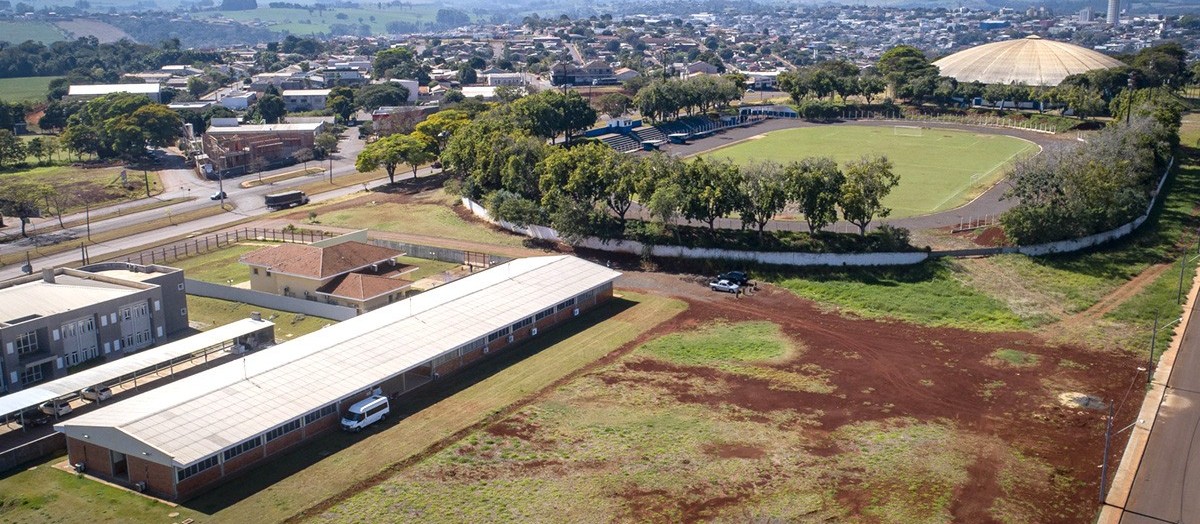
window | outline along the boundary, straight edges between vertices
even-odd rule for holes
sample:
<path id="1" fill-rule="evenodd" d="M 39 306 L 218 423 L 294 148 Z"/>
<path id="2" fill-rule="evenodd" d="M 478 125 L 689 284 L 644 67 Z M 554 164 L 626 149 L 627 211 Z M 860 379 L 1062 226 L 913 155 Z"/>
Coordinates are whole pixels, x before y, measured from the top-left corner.
<path id="1" fill-rule="evenodd" d="M 570 298 L 572 299 L 567 300 L 556 305 L 556 311 L 561 311 L 575 304 L 576 302 L 575 298 Z"/>
<path id="2" fill-rule="evenodd" d="M 268 270 L 265 271 L 265 276 L 269 277 L 271 276 L 271 272 Z"/>
<path id="3" fill-rule="evenodd" d="M 555 310 L 553 307 L 540 312 L 535 315 L 535 320 L 540 320 L 544 318 L 548 317 L 554 314 Z"/>
<path id="4" fill-rule="evenodd" d="M 218 459 L 217 455 L 214 455 L 182 469 L 177 470 L 177 481 L 181 481 L 197 474 L 202 471 L 206 470 L 215 466 L 218 464 Z"/>
<path id="5" fill-rule="evenodd" d="M 187 316 L 187 308 L 181 308 L 180 313 L 181 316 Z"/>
<path id="6" fill-rule="evenodd" d="M 177 283 L 177 290 L 180 291 L 184 291 L 184 285 L 183 283 L 179 283 L 178 285 Z"/>
<path id="7" fill-rule="evenodd" d="M 512 330 L 515 331 L 524 327 L 528 326 L 533 323 L 533 317 L 528 317 L 512 325 Z"/>
<path id="8" fill-rule="evenodd" d="M 318 420 L 335 412 L 336 410 L 336 404 L 330 404 L 308 414 L 304 418 L 304 424 L 310 424 Z"/>
<path id="9" fill-rule="evenodd" d="M 578 302 L 583 303 L 592 301 L 595 296 L 596 292 L 595 290 L 591 290 L 580 294 L 577 298 Z"/>
<path id="10" fill-rule="evenodd" d="M 252 272 L 254 275 L 258 275 L 259 273 L 259 272 L 258 268 L 252 268 Z"/>
<path id="11" fill-rule="evenodd" d="M 299 418 L 288 423 L 274 429 L 273 429 L 266 434 L 266 442 L 270 442 L 286 434 L 296 430 L 301 426 L 301 421 Z"/>
<path id="12" fill-rule="evenodd" d="M 38 350 L 38 341 L 36 331 L 31 331 L 17 337 L 15 341 L 15 347 L 18 355 L 22 355 L 32 353 Z"/>
<path id="13" fill-rule="evenodd" d="M 235 457 L 261 445 L 262 437 L 256 437 L 243 442 L 230 449 L 224 451 L 223 458 L 227 461 Z"/>
<path id="14" fill-rule="evenodd" d="M 502 329 L 489 335 L 488 336 L 488 343 L 495 340 L 510 333 L 510 327 L 506 327 Z"/>
<path id="15" fill-rule="evenodd" d="M 29 384 L 41 381 L 43 378 L 42 365 L 38 365 L 36 366 L 28 367 L 21 373 L 20 380 L 22 384 Z"/>

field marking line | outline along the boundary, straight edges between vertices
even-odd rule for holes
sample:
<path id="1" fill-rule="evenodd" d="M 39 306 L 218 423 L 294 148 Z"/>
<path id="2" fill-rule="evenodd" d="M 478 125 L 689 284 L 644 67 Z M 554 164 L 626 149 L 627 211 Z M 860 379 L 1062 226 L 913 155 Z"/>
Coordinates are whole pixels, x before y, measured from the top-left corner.
<path id="1" fill-rule="evenodd" d="M 962 186 L 956 191 L 941 201 L 932 209 L 927 212 L 930 214 L 935 213 L 949 200 L 961 194 L 973 185 L 974 178 Z M 1026 148 L 1014 153 L 985 172 L 981 178 L 985 178 L 1006 164 L 1018 155 L 1029 150 Z M 994 184 L 986 189 L 978 196 L 958 207 L 962 207 L 973 202 L 996 185 Z M 1042 152 L 1042 147 L 1028 140 L 1022 139 L 1038 147 L 1038 154 Z M 1003 180 L 997 180 L 995 184 L 999 184 Z"/>

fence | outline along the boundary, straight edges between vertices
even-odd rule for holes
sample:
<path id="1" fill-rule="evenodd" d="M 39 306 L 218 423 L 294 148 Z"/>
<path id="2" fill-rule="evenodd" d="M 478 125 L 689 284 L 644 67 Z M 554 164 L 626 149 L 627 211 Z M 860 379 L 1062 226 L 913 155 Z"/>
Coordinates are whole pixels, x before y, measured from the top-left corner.
<path id="1" fill-rule="evenodd" d="M 906 122 L 923 122 L 1017 129 L 1049 134 L 1055 134 L 1062 131 L 1059 127 L 1046 122 L 1018 121 L 995 115 L 962 115 L 933 113 L 929 112 L 905 113 L 896 111 L 882 112 L 877 112 L 857 110 L 844 110 L 841 117 L 846 120 L 872 120 Z"/>
<path id="2" fill-rule="evenodd" d="M 215 233 L 177 242 L 126 256 L 123 261 L 141 264 L 161 264 L 226 248 L 243 241 L 267 241 L 301 243 L 310 243 L 336 235 L 329 232 L 305 230 L 280 230 L 264 228 L 243 228 L 238 230 Z"/>
<path id="3" fill-rule="evenodd" d="M 241 288 L 232 287 L 190 279 L 185 279 L 186 290 L 188 294 L 239 302 L 267 308 L 320 317 L 341 321 L 357 316 L 358 312 L 354 308 L 283 296 Z"/>
<path id="4" fill-rule="evenodd" d="M 505 263 L 512 260 L 512 258 L 497 255 L 410 243 L 390 240 L 372 239 L 371 244 L 392 249 L 403 252 L 408 256 L 470 266 L 474 268 L 486 268 Z"/>

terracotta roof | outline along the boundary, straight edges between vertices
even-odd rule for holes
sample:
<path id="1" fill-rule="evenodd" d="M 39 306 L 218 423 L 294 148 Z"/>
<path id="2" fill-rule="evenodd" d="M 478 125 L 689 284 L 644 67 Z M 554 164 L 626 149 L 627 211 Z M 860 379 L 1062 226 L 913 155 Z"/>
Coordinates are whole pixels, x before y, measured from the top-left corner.
<path id="1" fill-rule="evenodd" d="M 400 290 L 410 287 L 413 282 L 408 280 L 394 279 L 358 273 L 349 273 L 333 280 L 317 289 L 317 292 L 339 297 L 361 300 L 369 299 L 393 291 Z"/>
<path id="2" fill-rule="evenodd" d="M 242 256 L 239 261 L 248 265 L 264 267 L 274 272 L 320 279 L 325 279 L 389 260 L 402 255 L 399 251 L 355 241 L 350 241 L 323 248 L 300 244 L 287 244 L 258 250 Z"/>

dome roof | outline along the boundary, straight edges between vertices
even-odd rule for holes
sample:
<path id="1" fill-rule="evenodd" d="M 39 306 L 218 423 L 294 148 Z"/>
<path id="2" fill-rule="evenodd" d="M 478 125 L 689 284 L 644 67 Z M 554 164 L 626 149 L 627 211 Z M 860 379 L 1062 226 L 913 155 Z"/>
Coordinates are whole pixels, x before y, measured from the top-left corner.
<path id="1" fill-rule="evenodd" d="M 1002 84 L 1021 83 L 1032 86 L 1055 86 L 1068 76 L 1097 69 L 1120 67 L 1123 63 L 1104 54 L 1071 44 L 1043 39 L 1034 35 L 1022 39 L 990 43 L 974 47 L 948 56 L 933 62 L 941 70 L 941 75 L 952 77 L 961 82 L 977 81 L 987 84 Z"/>

